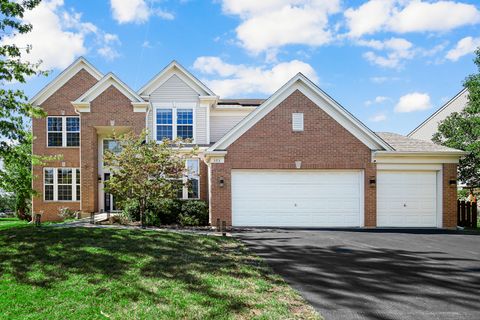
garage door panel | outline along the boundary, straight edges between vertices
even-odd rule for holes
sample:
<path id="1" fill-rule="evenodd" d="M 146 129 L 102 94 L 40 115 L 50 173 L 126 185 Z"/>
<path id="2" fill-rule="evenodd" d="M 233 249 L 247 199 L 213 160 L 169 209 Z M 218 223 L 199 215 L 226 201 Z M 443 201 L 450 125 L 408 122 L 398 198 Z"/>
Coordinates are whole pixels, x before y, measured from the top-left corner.
<path id="1" fill-rule="evenodd" d="M 361 171 L 290 171 L 286 170 L 280 171 L 262 171 L 258 170 L 240 171 L 233 170 L 232 175 L 232 205 L 233 225 L 236 226 L 325 227 L 360 226 L 362 222 L 360 217 L 362 209 L 361 188 Z"/>
<path id="2" fill-rule="evenodd" d="M 377 175 L 377 226 L 392 227 L 435 227 L 437 224 L 437 180 L 436 171 L 379 171 Z"/>

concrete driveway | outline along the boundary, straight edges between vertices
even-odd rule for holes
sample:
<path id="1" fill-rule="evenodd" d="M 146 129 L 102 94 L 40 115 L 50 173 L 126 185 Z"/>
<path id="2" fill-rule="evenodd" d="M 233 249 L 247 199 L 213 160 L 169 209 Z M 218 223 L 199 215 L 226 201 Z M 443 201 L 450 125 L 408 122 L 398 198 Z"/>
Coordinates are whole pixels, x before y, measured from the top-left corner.
<path id="1" fill-rule="evenodd" d="M 435 230 L 308 230 L 252 229 L 233 234 L 246 243 L 249 248 L 265 259 L 271 267 L 304 296 L 326 319 L 416 319 L 480 319 L 480 234 L 469 235 Z"/>

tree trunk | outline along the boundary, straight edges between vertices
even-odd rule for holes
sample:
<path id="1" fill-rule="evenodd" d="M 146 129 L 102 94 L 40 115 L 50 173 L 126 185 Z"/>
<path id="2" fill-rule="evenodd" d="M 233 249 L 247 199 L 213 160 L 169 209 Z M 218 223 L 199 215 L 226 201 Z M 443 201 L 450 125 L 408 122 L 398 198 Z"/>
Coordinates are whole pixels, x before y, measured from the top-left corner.
<path id="1" fill-rule="evenodd" d="M 17 209 L 17 216 L 20 220 L 24 220 L 29 221 L 29 217 L 26 213 L 26 209 L 21 207 Z"/>

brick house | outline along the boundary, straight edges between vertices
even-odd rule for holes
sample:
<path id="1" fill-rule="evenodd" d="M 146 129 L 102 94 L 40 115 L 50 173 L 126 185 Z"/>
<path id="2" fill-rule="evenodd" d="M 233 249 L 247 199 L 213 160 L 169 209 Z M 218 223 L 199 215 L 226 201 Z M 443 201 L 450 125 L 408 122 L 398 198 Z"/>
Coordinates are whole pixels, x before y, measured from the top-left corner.
<path id="1" fill-rule="evenodd" d="M 148 139 L 158 140 L 190 137 L 199 148 L 198 155 L 185 163 L 191 171 L 191 186 L 182 191 L 182 199 L 203 199 L 210 203 L 210 223 L 215 224 L 218 219 L 234 226 L 315 227 L 454 227 L 456 223 L 456 167 L 463 152 L 391 133 L 374 133 L 302 74 L 298 74 L 267 99 L 221 99 L 177 62 L 172 62 L 138 91 L 134 91 L 112 73 L 104 75 L 83 58 L 79 58 L 33 98 L 31 102 L 44 108 L 49 117 L 42 119 L 33 119 L 34 153 L 42 155 L 62 155 L 61 159 L 33 169 L 35 177 L 33 186 L 41 194 L 33 199 L 33 212 L 42 212 L 45 220 L 57 220 L 59 208 L 65 207 L 86 212 L 115 211 L 115 198 L 103 191 L 103 184 L 110 174 L 102 164 L 104 150 L 114 150 L 118 145 L 112 138 L 113 133 L 148 130 Z"/>

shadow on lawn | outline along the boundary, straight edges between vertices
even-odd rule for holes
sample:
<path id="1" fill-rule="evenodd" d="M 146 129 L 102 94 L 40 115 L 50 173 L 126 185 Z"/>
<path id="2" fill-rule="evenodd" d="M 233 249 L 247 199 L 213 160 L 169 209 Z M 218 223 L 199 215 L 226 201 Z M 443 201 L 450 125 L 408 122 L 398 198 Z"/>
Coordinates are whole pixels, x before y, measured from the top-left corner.
<path id="1" fill-rule="evenodd" d="M 140 277 L 161 280 L 173 279 L 179 282 L 191 292 L 197 293 L 206 298 L 203 303 L 209 304 L 213 298 L 222 300 L 228 310 L 235 313 L 248 307 L 242 297 L 231 293 L 223 293 L 206 279 L 208 275 L 231 276 L 243 279 L 256 279 L 261 278 L 271 283 L 279 283 L 278 278 L 274 277 L 263 267 L 258 267 L 259 260 L 247 255 L 232 242 L 212 237 L 200 237 L 192 235 L 124 230 L 83 228 L 26 228 L 28 229 L 8 230 L 0 234 L 0 275 L 7 271 L 20 283 L 47 288 L 51 288 L 60 282 L 67 281 L 72 274 L 89 276 L 91 284 L 100 284 L 104 281 L 115 279 L 119 281 L 129 281 L 129 272 L 138 272 Z M 125 298 L 135 302 L 145 295 L 157 303 L 164 302 L 162 297 L 132 280 L 127 291 L 120 293 Z M 97 295 L 107 294 L 100 286 L 97 291 Z M 243 268 L 246 264 L 255 268 Z M 10 249 L 2 251 L 2 246 Z M 209 316 L 215 317 L 216 313 Z"/>
<path id="2" fill-rule="evenodd" d="M 300 288 L 309 302 L 326 316 L 330 312 L 337 315 L 340 310 L 349 309 L 369 319 L 397 319 L 397 316 L 379 313 L 378 302 L 389 303 L 394 306 L 392 310 L 400 308 L 406 311 L 402 318 L 407 319 L 410 312 L 425 312 L 425 320 L 429 311 L 435 312 L 441 310 L 452 313 L 452 320 L 455 312 L 478 315 L 480 303 L 480 260 L 473 255 L 469 258 L 457 258 L 444 252 L 407 250 L 381 248 L 381 243 L 375 248 L 350 247 L 342 245 L 311 245 L 299 246 L 291 243 L 296 237 L 283 237 L 281 231 L 277 237 L 261 235 L 261 230 L 257 235 L 253 232 L 247 235 L 240 235 L 250 249 L 267 261 L 274 271 L 283 276 L 295 287 Z"/>

